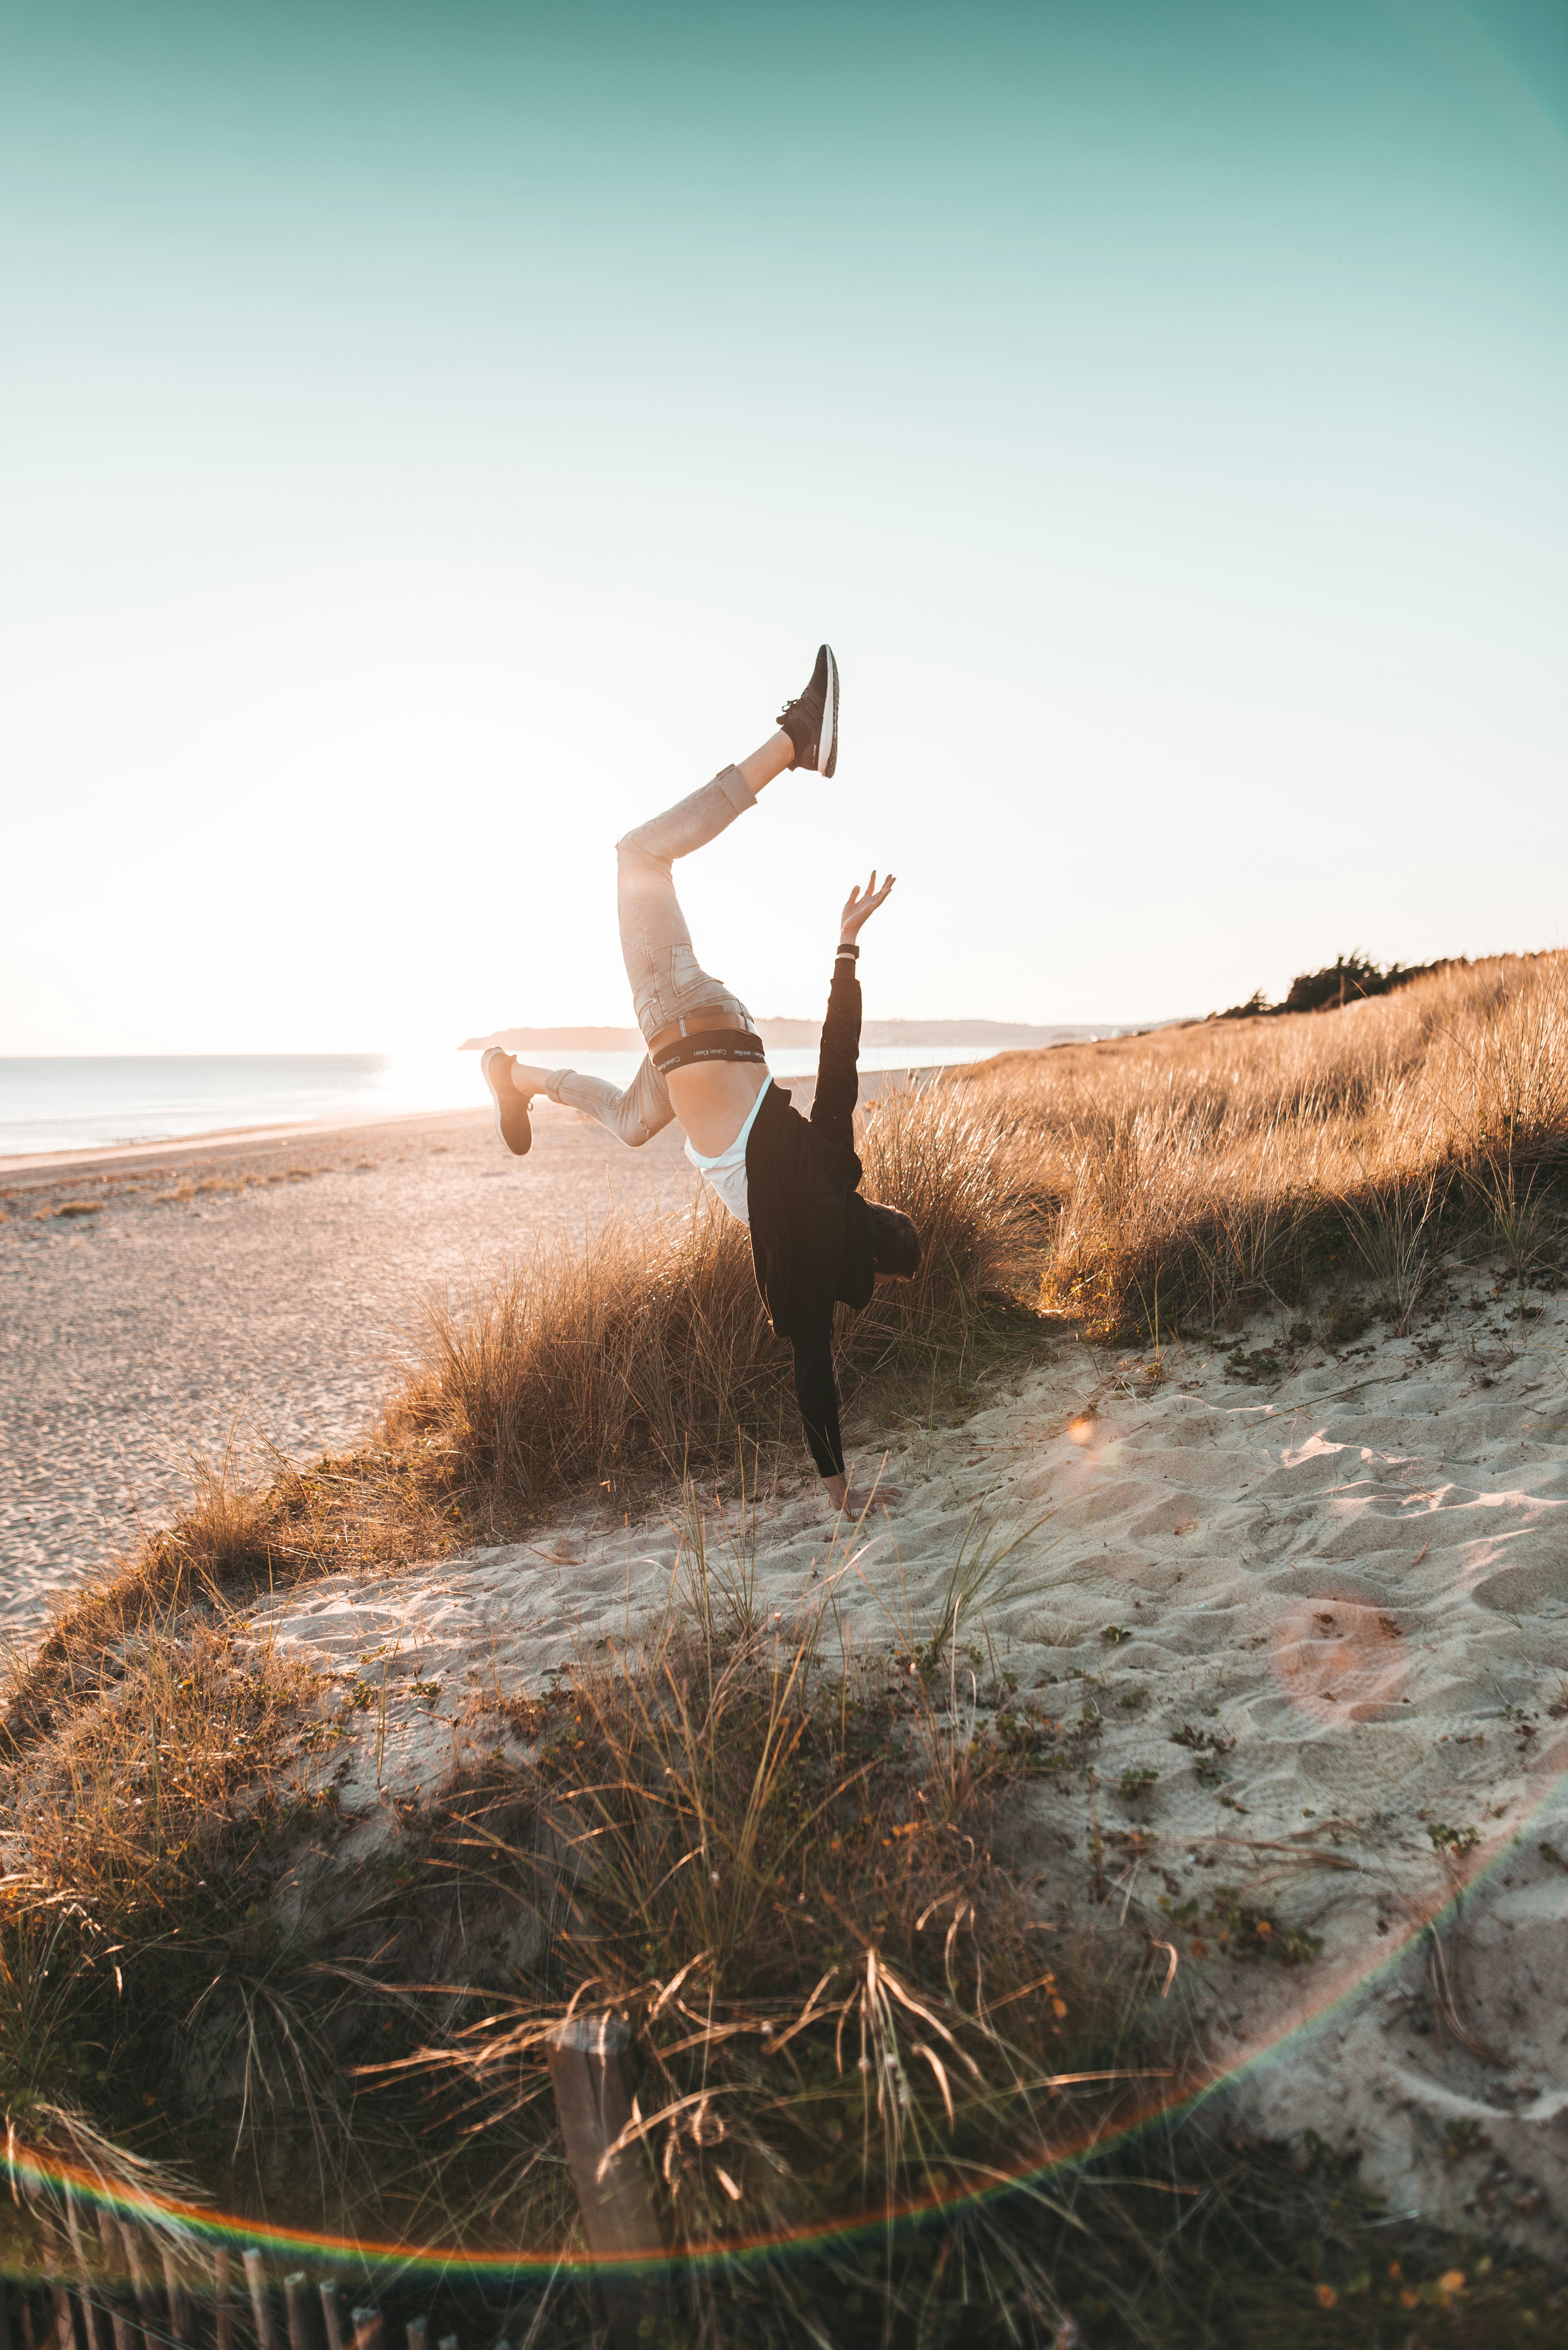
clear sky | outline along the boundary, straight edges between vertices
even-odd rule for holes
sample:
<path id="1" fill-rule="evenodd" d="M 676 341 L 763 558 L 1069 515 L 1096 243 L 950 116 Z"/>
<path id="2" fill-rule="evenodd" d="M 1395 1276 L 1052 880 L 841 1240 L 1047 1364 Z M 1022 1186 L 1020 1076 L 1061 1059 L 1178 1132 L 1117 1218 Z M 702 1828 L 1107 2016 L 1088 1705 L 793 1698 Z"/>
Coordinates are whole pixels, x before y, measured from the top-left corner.
<path id="1" fill-rule="evenodd" d="M 409 0 L 66 0 L 6 16 L 0 38 L 0 1053 L 423 1048 L 504 1024 L 628 1019 L 612 914 L 614 837 L 759 742 L 829 635 L 846 680 L 838 780 L 788 777 L 681 879 L 700 951 L 761 1014 L 809 1014 L 824 998 L 836 911 L 850 879 L 890 864 L 900 888 L 865 943 L 869 1014 L 1080 1021 L 1201 1013 L 1353 948 L 1403 960 L 1563 942 L 1568 521 L 1568 16 L 1558 0 L 1087 0 L 776 7 Z"/>

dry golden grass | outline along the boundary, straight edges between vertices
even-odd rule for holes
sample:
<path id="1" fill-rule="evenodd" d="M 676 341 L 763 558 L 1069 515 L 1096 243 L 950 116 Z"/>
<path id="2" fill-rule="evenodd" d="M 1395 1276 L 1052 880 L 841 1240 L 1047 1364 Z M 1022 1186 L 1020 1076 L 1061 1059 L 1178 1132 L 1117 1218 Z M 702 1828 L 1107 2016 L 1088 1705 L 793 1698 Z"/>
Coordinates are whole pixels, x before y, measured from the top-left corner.
<path id="1" fill-rule="evenodd" d="M 1336 1260 L 1345 1278 L 1345 1241 L 1377 1290 L 1408 1310 L 1434 1234 L 1434 1218 L 1460 1200 L 1483 1214 L 1521 1272 L 1549 1242 L 1543 1183 L 1568 1155 L 1568 954 L 1559 952 L 1449 968 L 1392 994 L 1331 1013 L 1195 1024 L 1109 1043 L 998 1056 L 952 1081 L 963 1098 L 1005 1128 L 1014 1177 L 1033 1186 L 1050 1226 L 1041 1301 L 1100 1324 L 1135 1323 L 1148 1331 L 1186 1317 L 1224 1322 L 1272 1296 L 1296 1298 Z"/>
<path id="2" fill-rule="evenodd" d="M 460 1295 L 428 1299 L 421 1337 L 388 1408 L 393 1440 L 416 1439 L 485 1487 L 524 1498 L 649 1471 L 679 1478 L 689 1468 L 733 1467 L 741 1447 L 799 1440 L 789 1347 L 771 1336 L 753 1274 L 749 1234 L 706 1192 L 686 1213 L 659 1224 L 615 1223 L 600 1231 L 587 1253 L 553 1243 Z M 1003 1125 L 992 1110 L 936 1089 L 877 1104 L 863 1128 L 864 1192 L 905 1210 L 921 1228 L 925 1253 L 916 1279 L 880 1287 L 863 1314 L 841 1316 L 836 1343 L 840 1376 L 848 1392 L 889 1364 L 910 1370 L 962 1352 L 989 1301 L 1018 1288 L 1039 1222 L 1012 1161 L 1000 1148 Z"/>
<path id="3" fill-rule="evenodd" d="M 545 2054 L 564 2012 L 610 2006 L 634 2024 L 643 2062 L 637 2128 L 680 2269 L 678 2339 L 691 2345 L 808 2339 L 825 2268 L 866 2293 L 859 2234 L 926 2202 L 950 2207 L 942 2230 L 903 2243 L 867 2297 L 889 2328 L 925 2308 L 930 2341 L 956 2339 L 976 2298 L 1018 2339 L 1054 2333 L 1064 2309 L 1048 2248 L 1054 2223 L 1080 2191 L 1068 2178 L 1019 2191 L 1030 2222 L 970 2201 L 1011 2170 L 1025 2178 L 1054 2153 L 1082 2157 L 1168 2087 L 1172 2068 L 1140 2046 L 1151 1969 L 1144 1935 L 1103 1918 L 1041 1941 L 1017 1885 L 992 1856 L 996 1809 L 1015 1767 L 993 1742 L 974 1740 L 939 1625 L 913 1656 L 824 1656 L 825 1597 L 789 1627 L 758 1621 L 745 1555 L 711 1558 L 692 1537 L 686 1602 L 638 1651 L 586 1663 L 530 1716 L 533 1831 L 524 1843 L 471 1806 L 464 1825 L 515 1881 L 531 1872 L 553 1926 L 549 1967 L 380 2076 L 444 2083 L 445 2129 L 480 2129 L 494 2209 L 530 2243 L 569 2239 L 576 2219 L 560 2167 L 540 2161 L 555 2133 Z M 709 2264 L 749 2245 L 823 2230 L 830 2241 L 809 2272 L 785 2257 L 716 2276 Z M 1100 2213 L 1125 2244 L 1127 2212 Z M 516 1815 L 515 1791 L 497 1790 L 497 1807 Z"/>
<path id="4" fill-rule="evenodd" d="M 234 1449 L 215 1462 L 200 1457 L 191 1462 L 192 1499 L 168 1526 L 150 1531 L 99 1580 L 65 1600 L 44 1636 L 29 1650 L 11 1652 L 0 1680 L 0 1760 L 13 1761 L 64 1730 L 123 1679 L 129 1659 L 145 1649 L 181 1653 L 256 1593 L 353 1565 L 369 1569 L 438 1556 L 472 1536 L 472 1527 L 443 1493 L 441 1469 L 416 1446 L 395 1453 L 379 1446 L 296 1467 L 268 1450 L 249 1457 Z"/>

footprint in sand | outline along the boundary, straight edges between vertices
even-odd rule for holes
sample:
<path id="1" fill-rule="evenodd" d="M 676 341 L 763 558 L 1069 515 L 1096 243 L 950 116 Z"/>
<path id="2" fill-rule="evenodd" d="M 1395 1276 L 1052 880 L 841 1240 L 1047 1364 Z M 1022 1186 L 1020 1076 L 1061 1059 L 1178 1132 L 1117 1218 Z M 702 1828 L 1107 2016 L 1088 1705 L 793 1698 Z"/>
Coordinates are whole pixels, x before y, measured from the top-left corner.
<path id="1" fill-rule="evenodd" d="M 1274 1626 L 1270 1659 L 1276 1680 L 1297 1706 L 1318 1721 L 1330 1723 L 1376 1720 L 1399 1700 L 1408 1673 L 1405 1646 L 1397 1624 L 1386 1614 L 1366 1603 L 1319 1597 L 1293 1606 Z"/>

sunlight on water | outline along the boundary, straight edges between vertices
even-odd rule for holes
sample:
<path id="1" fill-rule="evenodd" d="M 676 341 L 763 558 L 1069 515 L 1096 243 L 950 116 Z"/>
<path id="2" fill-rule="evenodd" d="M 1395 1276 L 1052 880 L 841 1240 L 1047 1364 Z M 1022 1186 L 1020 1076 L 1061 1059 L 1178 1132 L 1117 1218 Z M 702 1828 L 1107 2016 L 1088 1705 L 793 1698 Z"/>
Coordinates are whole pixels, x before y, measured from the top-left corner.
<path id="1" fill-rule="evenodd" d="M 0 1157 L 173 1140 L 237 1129 L 300 1125 L 315 1121 L 362 1121 L 409 1114 L 483 1107 L 487 1098 L 476 1053 L 423 1051 L 392 1055 L 43 1057 L 0 1060 Z M 860 1056 L 863 1071 L 953 1064 L 987 1057 L 981 1047 L 919 1045 L 865 1049 Z M 630 1080 L 641 1058 L 636 1052 L 579 1053 L 570 1066 L 622 1086 Z M 785 1082 L 814 1074 L 815 1055 L 809 1047 L 779 1048 L 770 1066 Z"/>

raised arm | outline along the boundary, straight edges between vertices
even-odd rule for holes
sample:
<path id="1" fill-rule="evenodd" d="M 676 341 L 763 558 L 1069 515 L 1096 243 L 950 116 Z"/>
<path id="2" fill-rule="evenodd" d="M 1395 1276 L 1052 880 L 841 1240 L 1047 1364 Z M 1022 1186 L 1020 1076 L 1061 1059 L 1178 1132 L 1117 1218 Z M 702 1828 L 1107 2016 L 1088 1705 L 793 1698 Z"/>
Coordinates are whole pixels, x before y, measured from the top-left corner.
<path id="1" fill-rule="evenodd" d="M 853 1115 L 857 1098 L 857 1064 L 863 1001 L 857 973 L 858 933 L 871 915 L 886 901 L 897 878 L 889 874 L 878 889 L 875 869 L 864 892 L 854 886 L 843 909 L 838 946 L 820 1047 L 817 1084 L 811 1114 L 812 1124 L 853 1149 Z"/>

